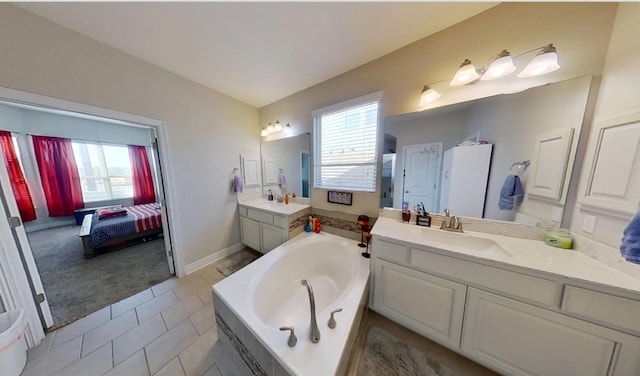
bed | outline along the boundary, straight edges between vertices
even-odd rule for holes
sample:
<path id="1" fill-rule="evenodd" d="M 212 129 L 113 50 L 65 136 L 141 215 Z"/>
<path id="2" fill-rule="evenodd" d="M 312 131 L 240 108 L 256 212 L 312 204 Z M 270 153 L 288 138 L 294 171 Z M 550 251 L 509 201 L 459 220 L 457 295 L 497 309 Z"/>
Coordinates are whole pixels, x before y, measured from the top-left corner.
<path id="1" fill-rule="evenodd" d="M 84 257 L 89 258 L 95 256 L 96 249 L 117 245 L 131 240 L 150 237 L 162 233 L 162 227 L 161 210 L 159 202 L 147 204 L 125 207 L 125 212 L 112 216 L 101 215 L 101 212 L 97 211 L 95 213 L 85 215 L 79 235 L 82 241 L 84 252 Z"/>

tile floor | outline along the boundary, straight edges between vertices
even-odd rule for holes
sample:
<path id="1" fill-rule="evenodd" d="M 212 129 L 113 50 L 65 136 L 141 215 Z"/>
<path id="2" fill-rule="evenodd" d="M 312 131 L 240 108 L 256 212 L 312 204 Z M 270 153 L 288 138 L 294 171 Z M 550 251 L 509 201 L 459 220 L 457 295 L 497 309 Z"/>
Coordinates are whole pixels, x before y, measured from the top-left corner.
<path id="1" fill-rule="evenodd" d="M 218 339 L 213 307 L 211 286 L 224 278 L 212 264 L 187 277 L 168 280 L 74 322 L 47 335 L 41 344 L 28 352 L 28 361 L 22 376 L 100 376 L 129 376 L 148 375 L 171 376 L 248 376 L 248 370 L 238 355 L 230 350 L 230 345 L 223 339 Z M 356 375 L 358 363 L 368 328 L 372 325 L 380 326 L 412 346 L 429 353 L 462 376 L 487 376 L 496 374 L 370 311 L 361 327 L 348 375 Z"/>

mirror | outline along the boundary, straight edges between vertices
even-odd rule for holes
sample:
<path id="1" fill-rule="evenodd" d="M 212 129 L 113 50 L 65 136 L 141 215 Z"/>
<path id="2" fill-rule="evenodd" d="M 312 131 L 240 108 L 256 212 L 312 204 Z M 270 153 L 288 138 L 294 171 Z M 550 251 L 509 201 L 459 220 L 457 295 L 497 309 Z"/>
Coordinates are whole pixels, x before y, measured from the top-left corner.
<path id="1" fill-rule="evenodd" d="M 593 78 L 589 76 L 546 85 L 507 95 L 501 95 L 424 111 L 385 118 L 382 164 L 381 207 L 401 208 L 403 200 L 408 201 L 410 210 L 417 204 L 423 204 L 428 212 L 442 213 L 446 207 L 451 209 L 451 215 L 513 221 L 531 225 L 553 222 L 560 225 L 570 186 L 574 162 Z M 511 176 L 517 175 L 524 192 L 522 196 L 515 195 L 511 209 L 501 201 L 501 191 L 505 183 L 510 189 L 516 184 Z"/>
<path id="2" fill-rule="evenodd" d="M 297 136 L 278 139 L 261 143 L 261 156 L 263 176 L 262 184 L 264 193 L 270 190 L 275 194 L 294 193 L 300 197 L 310 198 L 310 134 L 306 133 Z"/>

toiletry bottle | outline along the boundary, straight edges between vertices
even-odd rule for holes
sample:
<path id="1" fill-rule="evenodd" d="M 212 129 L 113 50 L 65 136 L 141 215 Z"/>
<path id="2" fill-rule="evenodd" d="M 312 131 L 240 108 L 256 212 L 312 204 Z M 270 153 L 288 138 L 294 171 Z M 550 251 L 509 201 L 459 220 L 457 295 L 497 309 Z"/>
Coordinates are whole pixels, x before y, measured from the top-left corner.
<path id="1" fill-rule="evenodd" d="M 314 232 L 319 234 L 321 225 L 320 223 L 320 219 L 319 218 L 315 218 L 314 227 Z"/>
<path id="2" fill-rule="evenodd" d="M 305 227 L 305 232 L 311 232 L 312 228 L 312 218 L 310 215 L 309 217 Z"/>
<path id="3" fill-rule="evenodd" d="M 273 198 L 273 194 L 269 188 L 268 193 L 268 201 L 273 201 L 274 197 Z"/>
<path id="4" fill-rule="evenodd" d="M 289 202 L 289 197 L 288 193 L 285 193 L 284 202 L 286 204 L 290 203 Z"/>

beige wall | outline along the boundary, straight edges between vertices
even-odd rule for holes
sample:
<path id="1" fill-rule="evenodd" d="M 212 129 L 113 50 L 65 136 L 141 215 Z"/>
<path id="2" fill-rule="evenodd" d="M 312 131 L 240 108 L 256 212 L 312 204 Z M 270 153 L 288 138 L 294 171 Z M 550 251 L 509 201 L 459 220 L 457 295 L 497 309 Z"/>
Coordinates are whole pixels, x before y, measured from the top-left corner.
<path id="1" fill-rule="evenodd" d="M 184 254 L 184 263 L 189 264 L 240 241 L 235 198 L 230 192 L 230 183 L 226 184 L 233 167 L 239 167 L 239 154 L 258 154 L 260 142 L 257 109 L 73 32 L 8 4 L 0 4 L 0 86 L 162 120 L 167 123 L 170 158 L 174 181 L 166 182 L 174 188 L 176 204 L 168 209 L 177 214 L 178 223 L 171 223 L 176 248 Z"/>
<path id="2" fill-rule="evenodd" d="M 640 112 L 640 37 L 640 22 L 640 3 L 620 3 L 607 54 L 595 111 L 595 121 L 614 117 L 631 112 Z M 615 248 L 619 247 L 623 231 L 630 219 L 621 219 L 601 214 L 586 212 L 576 207 L 571 224 L 571 231 L 599 241 Z M 596 216 L 596 225 L 595 232 L 591 234 L 582 231 L 583 220 L 585 214 Z M 583 179 L 587 179 L 591 161 L 585 161 L 581 176 L 581 187 L 585 186 Z M 597 135 L 592 132 L 589 138 L 590 143 L 595 142 Z"/>
<path id="3" fill-rule="evenodd" d="M 553 42 L 558 48 L 563 68 L 543 78 L 526 81 L 533 86 L 588 75 L 597 75 L 601 73 L 617 5 L 616 3 L 503 3 L 481 14 L 334 78 L 292 95 L 260 109 L 260 124 L 277 119 L 284 123 L 290 122 L 295 133 L 310 132 L 312 127 L 311 112 L 316 109 L 380 90 L 384 91 L 382 110 L 382 117 L 416 111 L 422 85 L 452 77 L 458 65 L 467 57 L 481 65 L 505 47 L 515 54 Z M 376 215 L 379 202 L 379 193 L 354 193 L 354 206 L 347 208 L 326 203 L 326 194 L 321 190 L 312 190 L 312 206 L 358 214 Z M 506 81 L 498 80 L 488 84 L 482 83 L 469 87 L 463 87 L 451 92 L 447 98 L 462 101 L 500 93 L 507 86 Z M 440 100 L 439 104 L 446 104 L 447 100 Z"/>

